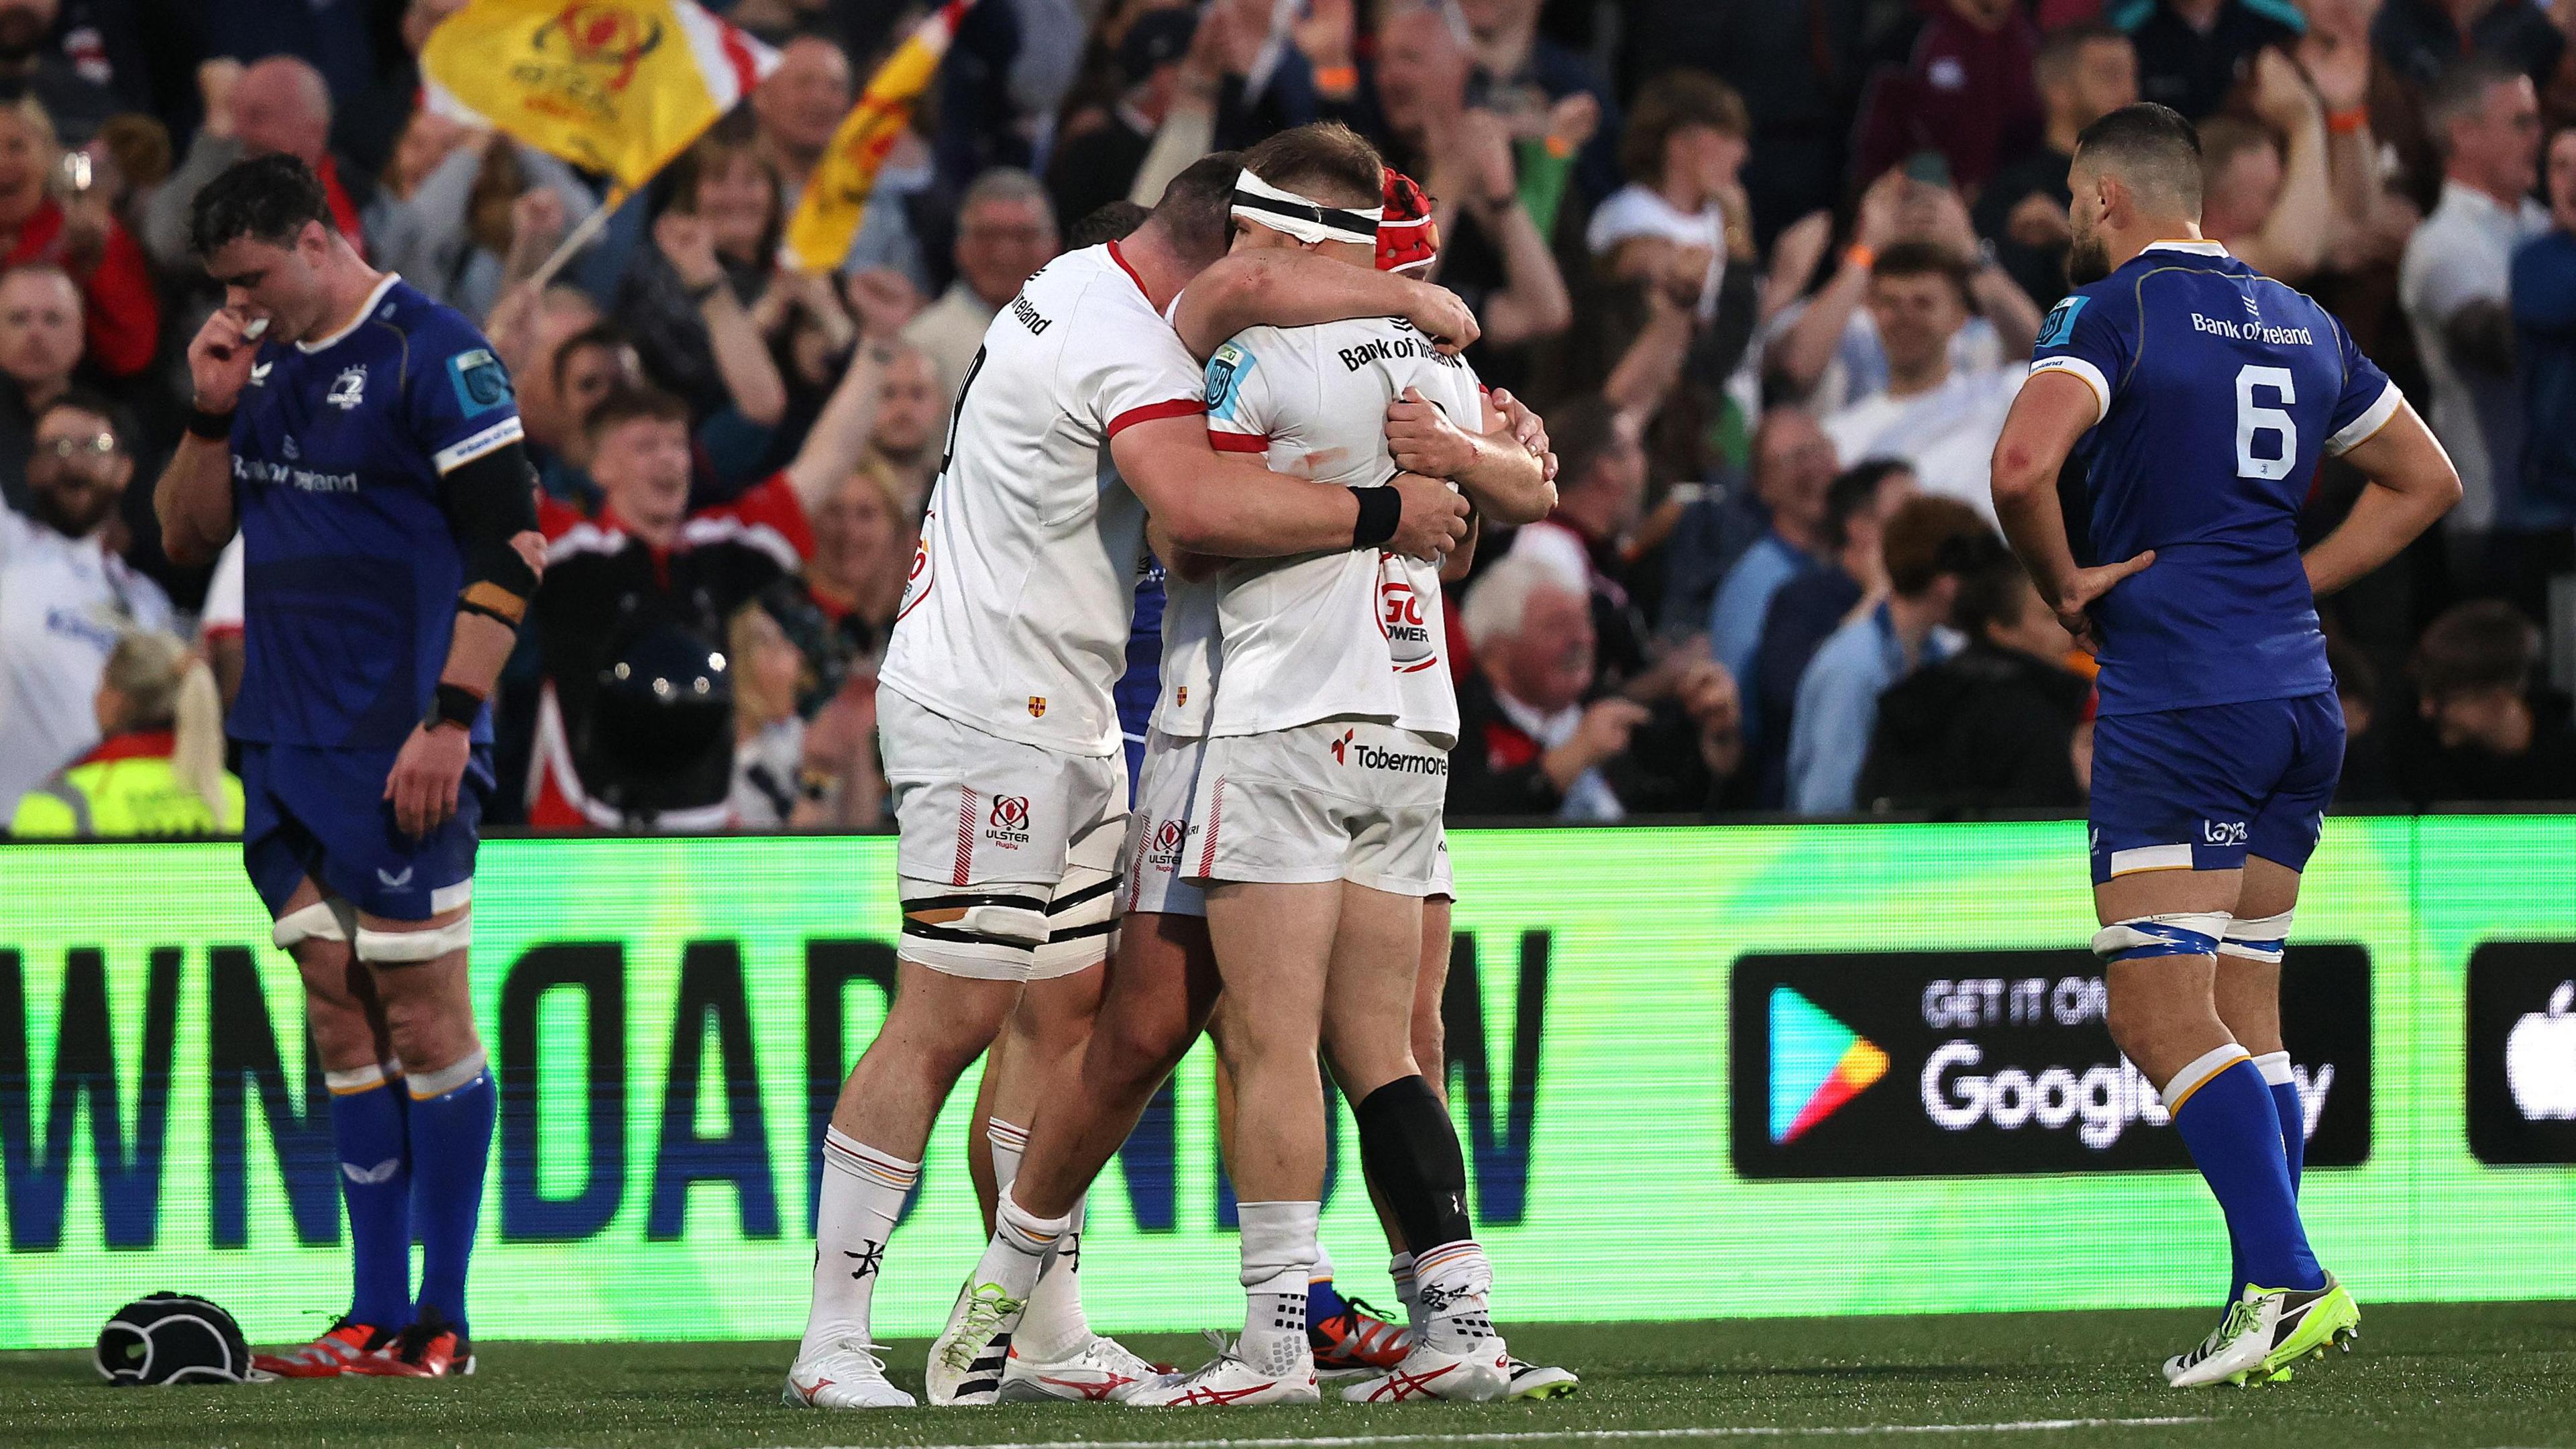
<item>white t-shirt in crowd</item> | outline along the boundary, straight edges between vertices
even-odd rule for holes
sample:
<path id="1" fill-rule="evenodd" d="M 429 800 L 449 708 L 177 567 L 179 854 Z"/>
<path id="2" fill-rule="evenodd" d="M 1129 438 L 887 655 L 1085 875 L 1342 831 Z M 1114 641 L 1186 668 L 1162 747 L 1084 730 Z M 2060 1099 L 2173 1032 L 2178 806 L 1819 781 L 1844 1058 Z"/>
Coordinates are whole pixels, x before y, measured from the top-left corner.
<path id="1" fill-rule="evenodd" d="M 1964 501 L 1992 522 L 1991 455 L 2011 405 L 2028 373 L 2019 367 L 1968 371 L 1954 366 L 1945 382 L 1929 391 L 1900 398 L 1882 391 L 1825 416 L 1821 425 L 1836 449 L 1839 465 L 1848 468 L 1869 459 L 1896 458 L 1911 464 L 1925 491 Z"/>
<path id="2" fill-rule="evenodd" d="M 20 796 L 98 743 L 94 699 L 105 664 L 124 628 L 167 630 L 174 625 L 174 610 L 162 588 L 105 547 L 99 531 L 78 540 L 0 506 L 0 816 L 12 809 Z"/>
<path id="3" fill-rule="evenodd" d="M 2512 256 L 2522 243 L 2550 229 L 2550 212 L 2527 196 L 2513 209 L 2475 188 L 2455 181 L 2445 183 L 2438 205 L 2410 237 L 2400 265 L 2399 294 L 2432 386 L 2431 424 L 2461 478 L 2463 497 L 2445 522 L 2452 529 L 2483 529 L 2495 523 L 2499 473 L 2508 479 L 2519 463 L 2525 428 L 2521 380 L 2463 367 L 2452 357 L 2446 328 L 2461 308 L 2477 301 L 2507 302 Z"/>
<path id="4" fill-rule="evenodd" d="M 1437 567 L 1380 551 L 1348 551 L 1233 562 L 1197 583 L 1174 574 L 1167 582 L 1163 681 L 1154 727 L 1171 736 L 1226 736 L 1273 732 L 1330 718 L 1371 719 L 1420 733 L 1447 748 L 1457 737 L 1457 706 L 1443 656 L 1445 637 Z M 1384 437 L 1386 409 L 1410 386 L 1470 432 L 1482 428 L 1482 394 L 1473 371 L 1399 319 L 1370 318 L 1292 329 L 1252 328 L 1219 349 L 1206 368 L 1210 439 L 1219 450 L 1262 454 L 1270 470 L 1358 488 L 1383 485 L 1397 473 Z"/>
<path id="5" fill-rule="evenodd" d="M 1108 451 L 1111 438 L 1135 422 L 1204 412 L 1199 367 L 1112 244 L 1060 256 L 1032 277 L 1016 299 L 996 315 L 962 386 L 951 447 L 931 499 L 880 680 L 928 710 L 996 736 L 1072 755 L 1107 756 L 1123 748 L 1111 690 L 1124 671 L 1145 510 L 1118 477 Z"/>
<path id="6" fill-rule="evenodd" d="M 1586 230 L 1587 251 L 1596 256 L 1604 255 L 1631 238 L 1648 237 L 1708 250 L 1711 256 L 1696 312 L 1704 319 L 1713 317 L 1726 263 L 1723 210 L 1713 202 L 1695 213 L 1681 211 L 1657 191 L 1640 183 L 1630 183 L 1604 201 L 1593 213 Z"/>

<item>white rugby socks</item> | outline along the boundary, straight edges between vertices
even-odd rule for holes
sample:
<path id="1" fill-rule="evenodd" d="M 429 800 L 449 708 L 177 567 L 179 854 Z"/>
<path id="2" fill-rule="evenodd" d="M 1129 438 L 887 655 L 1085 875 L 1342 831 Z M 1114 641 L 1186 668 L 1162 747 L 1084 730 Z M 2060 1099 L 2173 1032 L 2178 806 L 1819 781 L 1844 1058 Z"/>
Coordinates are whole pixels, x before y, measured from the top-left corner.
<path id="1" fill-rule="evenodd" d="M 1063 1359 L 1081 1350 L 1093 1336 L 1080 1298 L 1080 1241 L 1085 1211 L 1080 1199 L 1062 1220 L 1038 1220 L 1019 1210 L 1008 1194 L 1027 1144 L 1027 1130 L 997 1118 L 988 1120 L 987 1135 L 992 1147 L 999 1194 L 996 1217 L 997 1238 L 1015 1214 L 1023 1242 L 1035 1243 L 1042 1234 L 1051 1238 L 1050 1250 L 1044 1255 L 1033 1286 L 1008 1288 L 1012 1296 L 1025 1298 L 1028 1304 L 1013 1341 L 1015 1349 L 1028 1361 L 1042 1363 Z"/>
<path id="2" fill-rule="evenodd" d="M 919 1182 L 920 1166 L 873 1149 L 828 1126 L 822 1148 L 825 1168 L 819 1198 L 812 1300 L 798 1358 L 825 1351 L 844 1340 L 869 1342 L 872 1296 L 891 1231 L 911 1190 Z"/>
<path id="3" fill-rule="evenodd" d="M 1310 1351 L 1306 1322 L 1307 1292 L 1317 1255 L 1320 1203 L 1313 1201 L 1239 1203 L 1241 1262 L 1239 1277 L 1247 1295 L 1246 1325 L 1236 1352 L 1257 1371 L 1275 1376 L 1290 1373 Z"/>

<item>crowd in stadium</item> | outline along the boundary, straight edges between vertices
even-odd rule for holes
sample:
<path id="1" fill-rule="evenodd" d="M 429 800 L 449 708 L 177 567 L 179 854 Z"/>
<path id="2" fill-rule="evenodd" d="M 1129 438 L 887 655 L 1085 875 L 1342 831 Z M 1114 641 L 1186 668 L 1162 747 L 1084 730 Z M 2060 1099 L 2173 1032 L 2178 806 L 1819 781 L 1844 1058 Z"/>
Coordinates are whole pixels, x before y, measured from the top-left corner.
<path id="1" fill-rule="evenodd" d="M 968 11 L 929 101 L 890 158 L 844 265 L 819 276 L 779 265 L 782 225 L 862 83 L 923 7 L 900 0 L 744 0 L 710 7 L 782 49 L 781 66 L 542 285 L 530 280 L 606 188 L 558 159 L 422 108 L 416 51 L 461 0 L 233 0 L 180 15 L 145 0 L 0 0 L 0 816 L 20 835 L 128 832 L 100 772 L 157 760 L 221 828 L 239 828 L 240 792 L 221 767 L 220 697 L 240 679 L 241 564 L 179 568 L 160 549 L 150 487 L 189 418 L 184 346 L 219 300 L 186 236 L 195 191 L 241 156 L 285 152 L 311 165 L 366 259 L 480 320 L 509 372 L 543 488 L 546 577 L 498 697 L 496 824 L 677 830 L 881 827 L 873 679 L 945 442 L 949 405 L 992 317 L 1059 251 L 1121 234 L 1188 162 L 1315 118 L 1347 121 L 1435 198 L 1442 282 L 1482 319 L 1473 366 L 1544 414 L 1560 468 L 1552 518 L 1485 536 L 1448 612 L 1463 725 L 1448 784 L 1453 818 L 2074 811 L 2084 802 L 2091 725 L 2089 666 L 1996 534 L 1987 462 L 2047 310 L 2065 293 L 2069 151 L 2085 124 L 2138 98 L 2168 103 L 2200 123 L 2210 238 L 2323 301 L 2429 417 L 2466 487 L 2446 526 L 2323 610 L 2352 744 L 2340 799 L 2349 806 L 2576 799 L 2576 594 L 2551 584 L 2576 570 L 2576 29 L 2572 0 L 1356 0 L 988 0 Z M 2310 492 L 2311 538 L 2331 528 L 2361 483 L 2329 460 Z"/>

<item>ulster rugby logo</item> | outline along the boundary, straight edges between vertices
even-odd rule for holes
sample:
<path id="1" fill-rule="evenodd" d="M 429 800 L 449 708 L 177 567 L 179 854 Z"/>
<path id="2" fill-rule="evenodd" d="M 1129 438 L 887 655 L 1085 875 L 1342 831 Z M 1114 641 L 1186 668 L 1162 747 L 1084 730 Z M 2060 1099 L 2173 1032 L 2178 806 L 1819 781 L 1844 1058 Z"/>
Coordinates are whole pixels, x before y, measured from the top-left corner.
<path id="1" fill-rule="evenodd" d="M 1168 872 L 1175 870 L 1185 843 L 1187 831 L 1185 825 L 1178 819 L 1167 819 L 1160 823 L 1151 840 L 1149 852 L 1149 865 L 1157 871 Z"/>
<path id="2" fill-rule="evenodd" d="M 1007 849 L 1016 849 L 1029 843 L 1030 801 L 1028 796 L 994 796 L 983 835 L 987 841 Z"/>

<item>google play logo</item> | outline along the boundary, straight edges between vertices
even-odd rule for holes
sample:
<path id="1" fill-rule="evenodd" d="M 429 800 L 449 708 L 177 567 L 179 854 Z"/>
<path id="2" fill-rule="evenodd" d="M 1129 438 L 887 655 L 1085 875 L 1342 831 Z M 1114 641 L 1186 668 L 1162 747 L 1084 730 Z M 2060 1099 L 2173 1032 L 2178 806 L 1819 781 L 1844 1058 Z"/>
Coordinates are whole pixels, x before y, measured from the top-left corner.
<path id="1" fill-rule="evenodd" d="M 1774 985 L 1769 1001 L 1769 1132 L 1774 1145 L 1793 1141 L 1881 1078 L 1890 1064 L 1886 1051 L 1854 1032 L 1787 985 Z"/>

